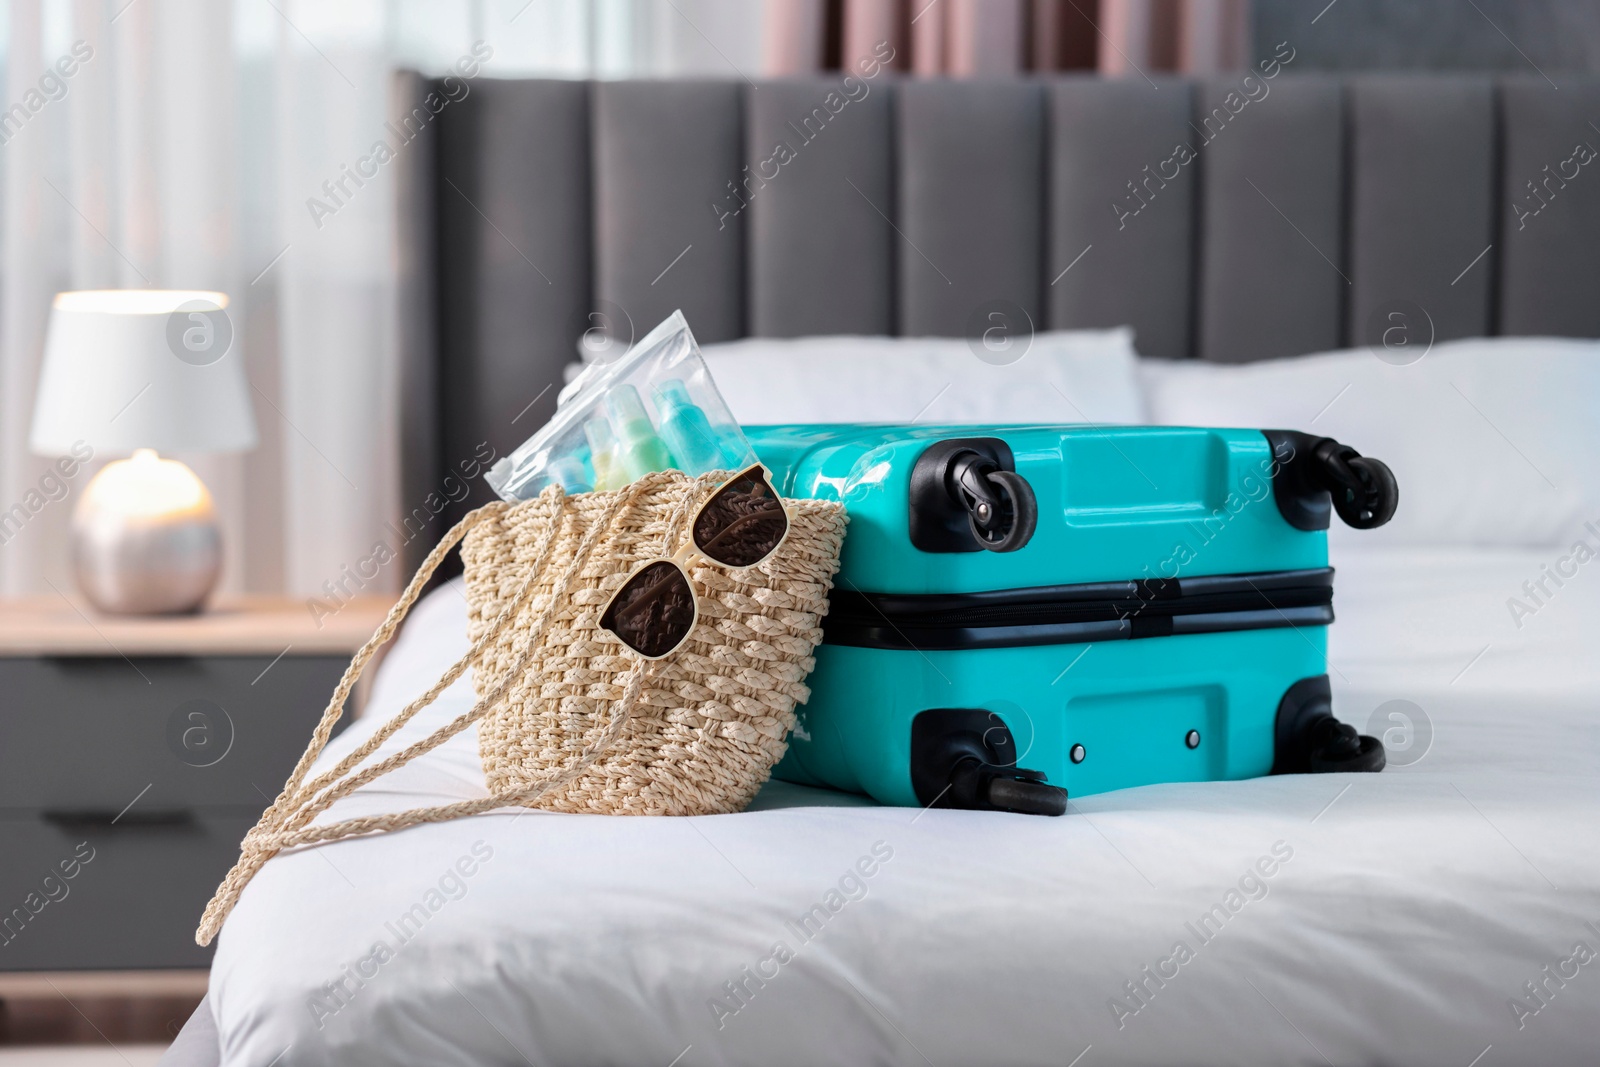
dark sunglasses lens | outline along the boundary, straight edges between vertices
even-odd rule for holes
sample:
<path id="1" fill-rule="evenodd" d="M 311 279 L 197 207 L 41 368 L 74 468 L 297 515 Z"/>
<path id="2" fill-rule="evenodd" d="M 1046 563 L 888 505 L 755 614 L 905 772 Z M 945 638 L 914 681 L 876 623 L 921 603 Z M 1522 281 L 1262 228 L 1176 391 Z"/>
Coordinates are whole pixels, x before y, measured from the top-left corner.
<path id="1" fill-rule="evenodd" d="M 632 649 L 649 658 L 664 656 L 686 640 L 694 624 L 695 612 L 694 593 L 685 574 L 675 563 L 658 561 L 640 570 L 615 595 L 601 619 L 601 626 L 614 634 Z"/>
<path id="2" fill-rule="evenodd" d="M 693 535 L 696 548 L 707 557 L 730 567 L 745 567 L 759 562 L 774 551 L 787 532 L 788 520 L 780 500 L 758 467 L 736 477 L 710 498 L 695 520 Z"/>

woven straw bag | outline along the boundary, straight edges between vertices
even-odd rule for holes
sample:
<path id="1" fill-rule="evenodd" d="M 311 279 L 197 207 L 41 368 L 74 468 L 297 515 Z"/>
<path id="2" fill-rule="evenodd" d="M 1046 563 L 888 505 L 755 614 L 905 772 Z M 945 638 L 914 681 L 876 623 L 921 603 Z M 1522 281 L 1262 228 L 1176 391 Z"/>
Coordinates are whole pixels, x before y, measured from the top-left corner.
<path id="1" fill-rule="evenodd" d="M 284 790 L 242 842 L 240 859 L 206 908 L 195 940 L 208 945 L 252 876 L 281 850 L 517 806 L 596 814 L 689 815 L 738 811 L 748 804 L 784 752 L 796 702 L 803 702 L 847 519 L 839 503 L 786 499 L 790 532 L 775 554 L 752 567 L 736 570 L 702 560 L 690 570 L 699 600 L 699 619 L 685 646 L 664 660 L 646 663 L 598 624 L 606 602 L 640 561 L 673 555 L 699 505 L 729 476 L 725 471 L 695 479 L 670 471 L 648 475 L 620 491 L 566 496 L 555 486 L 530 502 L 489 504 L 465 516 L 429 554 L 375 635 L 356 653 Z M 394 632 L 443 558 L 459 542 L 465 564 L 471 649 L 433 685 L 328 772 L 306 781 L 365 665 Z M 319 825 L 311 821 L 338 799 L 473 725 L 479 723 L 479 749 L 490 794 L 487 798 Z M 471 709 L 426 738 L 357 772 L 356 767 L 471 666 L 478 698 Z"/>

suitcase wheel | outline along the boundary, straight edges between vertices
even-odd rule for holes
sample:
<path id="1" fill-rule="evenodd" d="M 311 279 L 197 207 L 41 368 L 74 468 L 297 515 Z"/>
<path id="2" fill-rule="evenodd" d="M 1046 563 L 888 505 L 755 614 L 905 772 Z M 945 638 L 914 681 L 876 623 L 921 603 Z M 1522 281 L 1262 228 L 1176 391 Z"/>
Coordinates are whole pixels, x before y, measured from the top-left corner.
<path id="1" fill-rule="evenodd" d="M 912 544 L 921 551 L 934 553 L 991 551 L 1010 552 L 1023 548 L 1035 533 L 1038 517 L 1038 504 L 1032 486 L 1015 469 L 1014 455 L 1004 441 L 997 438 L 957 438 L 936 442 L 923 451 L 911 470 L 908 505 L 908 530 Z"/>
<path id="2" fill-rule="evenodd" d="M 1331 438 L 1319 437 L 1296 431 L 1264 430 L 1277 463 L 1272 487 L 1279 511 L 1294 528 L 1310 531 L 1328 529 L 1332 510 L 1348 525 L 1357 529 L 1372 529 L 1386 524 L 1396 512 L 1399 494 L 1396 479 L 1387 465 Z"/>
<path id="3" fill-rule="evenodd" d="M 1037 526 L 1037 501 L 1031 486 L 1021 475 L 1013 471 L 993 470 L 988 473 L 985 480 L 991 491 L 989 499 L 973 498 L 968 506 L 970 527 L 974 537 L 985 550 L 996 552 L 1008 552 L 1022 548 L 1031 538 Z"/>
<path id="4" fill-rule="evenodd" d="M 1047 784 L 1044 773 L 1017 767 L 1016 743 L 1001 717 L 984 709 L 929 709 L 918 714 L 912 724 L 911 777 L 918 800 L 926 806 L 998 811 L 1053 816 L 1065 814 L 1068 796 L 1066 789 Z"/>
<path id="5" fill-rule="evenodd" d="M 1396 479 L 1386 464 L 1374 458 L 1352 455 L 1346 460 L 1348 471 L 1355 476 L 1356 483 L 1332 489 L 1333 505 L 1342 520 L 1353 529 L 1369 529 L 1384 525 L 1393 517 L 1398 503 L 1398 489 Z"/>
<path id="6" fill-rule="evenodd" d="M 1359 734 L 1355 728 L 1338 720 L 1332 713 L 1330 684 L 1325 674 L 1299 680 L 1284 693 L 1277 712 L 1275 727 L 1275 760 L 1271 773 L 1328 773 L 1381 772 L 1387 764 L 1383 743 L 1376 738 Z"/>
<path id="7" fill-rule="evenodd" d="M 1051 816 L 1060 816 L 1066 812 L 1067 794 L 1066 789 L 1049 785 L 1038 779 L 996 776 L 989 780 L 986 799 L 996 809 L 1015 813 Z"/>
<path id="8" fill-rule="evenodd" d="M 1310 773 L 1380 772 L 1386 764 L 1386 753 L 1380 740 L 1369 736 L 1359 735 L 1356 729 L 1329 716 L 1319 721 L 1315 729 L 1316 737 L 1308 757 Z"/>

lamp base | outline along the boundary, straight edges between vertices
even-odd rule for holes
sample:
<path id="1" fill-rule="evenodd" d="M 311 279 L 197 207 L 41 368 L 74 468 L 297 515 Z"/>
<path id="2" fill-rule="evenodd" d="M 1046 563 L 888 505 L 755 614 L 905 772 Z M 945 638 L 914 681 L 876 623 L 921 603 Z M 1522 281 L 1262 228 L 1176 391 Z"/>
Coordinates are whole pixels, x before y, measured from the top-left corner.
<path id="1" fill-rule="evenodd" d="M 78 588 L 96 609 L 113 614 L 175 614 L 199 611 L 213 588 L 221 570 L 221 537 L 211 496 L 196 474 L 180 461 L 159 459 L 153 451 L 140 450 L 130 459 L 111 462 L 89 482 L 75 508 L 71 523 L 71 551 Z"/>

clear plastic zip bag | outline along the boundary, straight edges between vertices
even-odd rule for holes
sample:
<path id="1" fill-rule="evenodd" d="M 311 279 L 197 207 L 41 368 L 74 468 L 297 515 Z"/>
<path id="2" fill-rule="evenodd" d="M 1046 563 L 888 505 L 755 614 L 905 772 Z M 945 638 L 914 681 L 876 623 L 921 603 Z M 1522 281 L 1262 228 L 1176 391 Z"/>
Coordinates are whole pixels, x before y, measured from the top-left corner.
<path id="1" fill-rule="evenodd" d="M 718 391 L 682 312 L 677 310 L 617 360 L 589 363 L 561 392 L 556 413 L 548 423 L 491 468 L 485 479 L 504 500 L 531 500 L 552 484 L 561 484 L 568 493 L 616 490 L 653 471 L 677 468 L 694 477 L 715 470 L 743 471 L 757 459 Z"/>

